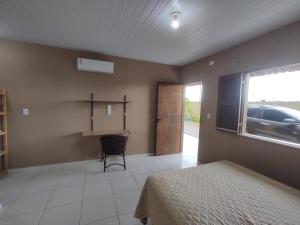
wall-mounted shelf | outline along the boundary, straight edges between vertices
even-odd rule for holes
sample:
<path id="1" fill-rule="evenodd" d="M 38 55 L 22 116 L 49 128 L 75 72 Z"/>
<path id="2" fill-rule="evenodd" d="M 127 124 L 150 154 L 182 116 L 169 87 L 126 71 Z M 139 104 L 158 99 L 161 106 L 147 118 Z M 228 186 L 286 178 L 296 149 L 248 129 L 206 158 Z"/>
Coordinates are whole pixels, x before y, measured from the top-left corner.
<path id="1" fill-rule="evenodd" d="M 79 101 L 86 102 L 92 102 L 96 103 L 109 104 L 118 104 L 131 103 L 128 101 L 122 101 L 106 100 L 81 100 Z"/>
<path id="2" fill-rule="evenodd" d="M 82 132 L 82 136 L 98 136 L 115 135 L 128 135 L 132 133 L 132 131 L 130 130 L 100 130 L 96 131 L 88 131 Z"/>
<path id="3" fill-rule="evenodd" d="M 127 101 L 127 96 L 125 95 L 123 96 L 123 100 L 96 100 L 94 99 L 94 95 L 92 92 L 89 100 L 80 100 L 78 101 L 90 103 L 91 112 L 90 117 L 91 128 L 89 132 L 83 132 L 82 135 L 85 136 L 97 136 L 113 134 L 118 134 L 121 132 L 119 131 L 95 131 L 94 128 L 94 104 L 105 104 L 109 105 L 114 104 L 122 104 L 123 106 L 123 130 L 121 130 L 122 133 L 126 132 L 128 133 L 126 129 L 126 105 L 131 102 L 129 101 Z M 106 133 L 107 134 L 102 134 L 102 133 Z"/>
<path id="4" fill-rule="evenodd" d="M 8 171 L 8 155 L 7 136 L 7 111 L 6 113 L 7 107 L 7 95 L 5 90 L 0 90 L 0 174 L 6 174 Z"/>

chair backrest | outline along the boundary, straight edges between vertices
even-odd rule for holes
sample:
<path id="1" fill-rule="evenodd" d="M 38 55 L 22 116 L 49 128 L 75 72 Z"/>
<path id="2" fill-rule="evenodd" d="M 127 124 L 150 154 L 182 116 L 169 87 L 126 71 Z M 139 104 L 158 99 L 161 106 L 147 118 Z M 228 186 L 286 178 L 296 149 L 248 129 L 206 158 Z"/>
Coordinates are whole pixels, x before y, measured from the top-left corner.
<path id="1" fill-rule="evenodd" d="M 128 136 L 116 135 L 108 135 L 106 136 L 100 137 L 101 144 L 103 153 L 107 154 L 108 155 L 119 155 L 125 152 L 126 148 L 127 140 L 128 140 Z"/>

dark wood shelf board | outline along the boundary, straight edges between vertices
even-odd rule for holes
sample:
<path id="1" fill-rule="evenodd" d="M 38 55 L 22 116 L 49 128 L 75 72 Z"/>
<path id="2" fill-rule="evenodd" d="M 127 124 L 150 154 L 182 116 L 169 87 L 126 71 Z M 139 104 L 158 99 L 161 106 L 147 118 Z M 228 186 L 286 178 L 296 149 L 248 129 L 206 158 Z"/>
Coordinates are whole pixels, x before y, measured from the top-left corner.
<path id="1" fill-rule="evenodd" d="M 86 131 L 82 132 L 82 136 L 98 136 L 115 135 L 128 135 L 134 132 L 131 130 L 99 130 L 97 131 Z"/>
<path id="2" fill-rule="evenodd" d="M 78 100 L 81 102 L 86 102 L 90 103 L 92 102 L 96 103 L 111 104 L 119 104 L 130 103 L 130 101 L 121 101 L 105 100 L 92 100 L 94 101 L 90 100 Z"/>

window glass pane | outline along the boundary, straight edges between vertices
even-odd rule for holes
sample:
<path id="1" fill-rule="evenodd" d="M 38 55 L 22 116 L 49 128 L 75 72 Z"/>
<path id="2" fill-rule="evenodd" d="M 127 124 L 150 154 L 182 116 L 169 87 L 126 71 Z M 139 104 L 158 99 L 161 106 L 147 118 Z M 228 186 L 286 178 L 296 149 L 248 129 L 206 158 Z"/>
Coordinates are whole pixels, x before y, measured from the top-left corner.
<path id="1" fill-rule="evenodd" d="M 268 71 L 256 72 L 252 74 L 248 74 L 246 85 L 248 91 L 245 96 L 246 112 L 246 118 L 244 118 L 244 122 L 242 132 L 264 137 L 290 142 L 300 144 L 300 93 L 299 89 L 300 79 L 300 70 L 296 70 L 285 67 L 285 72 L 283 69 L 277 70 L 273 70 L 269 69 Z"/>
<path id="2" fill-rule="evenodd" d="M 290 117 L 283 113 L 282 112 L 271 109 L 264 109 L 263 112 L 263 119 L 273 121 L 280 122 L 284 122 L 284 118 L 285 119 L 291 118 Z"/>
<path id="3" fill-rule="evenodd" d="M 248 109 L 247 115 L 248 117 L 259 118 L 260 115 L 259 114 L 260 111 L 259 108 L 255 107 L 256 108 L 249 106 Z"/>

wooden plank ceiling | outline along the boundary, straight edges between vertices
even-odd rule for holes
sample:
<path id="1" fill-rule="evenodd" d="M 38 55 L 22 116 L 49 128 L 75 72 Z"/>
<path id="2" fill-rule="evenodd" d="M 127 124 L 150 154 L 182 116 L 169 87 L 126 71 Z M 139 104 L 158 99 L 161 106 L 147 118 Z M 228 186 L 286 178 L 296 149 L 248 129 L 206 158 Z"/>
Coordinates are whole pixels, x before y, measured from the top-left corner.
<path id="1" fill-rule="evenodd" d="M 155 0 L 0 0 L 0 38 L 16 40 L 66 48 L 94 51 L 106 54 L 156 62 L 174 65 L 182 65 L 240 43 L 292 22 L 300 19 L 300 0 L 294 0 Z M 170 25 L 171 21 L 170 13 L 175 10 L 182 12 L 181 21 L 181 27 L 174 31 Z"/>

